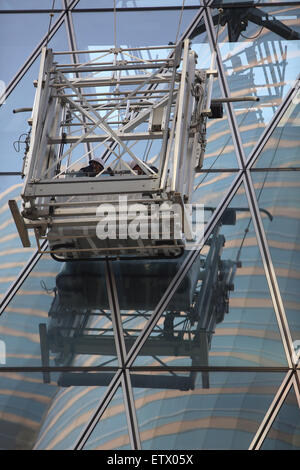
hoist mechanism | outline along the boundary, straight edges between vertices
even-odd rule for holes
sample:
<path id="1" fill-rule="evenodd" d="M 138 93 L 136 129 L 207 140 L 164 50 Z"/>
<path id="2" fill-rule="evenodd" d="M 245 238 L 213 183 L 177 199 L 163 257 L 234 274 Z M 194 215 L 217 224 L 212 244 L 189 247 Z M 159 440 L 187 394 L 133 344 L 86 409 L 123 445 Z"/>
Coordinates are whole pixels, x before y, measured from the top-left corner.
<path id="1" fill-rule="evenodd" d="M 170 258 L 182 255 L 187 243 L 196 239 L 187 213 L 186 204 L 191 202 L 195 172 L 201 169 L 205 152 L 207 118 L 223 118 L 222 100 L 212 100 L 212 85 L 216 72 L 213 61 L 210 70 L 197 69 L 197 54 L 191 49 L 189 39 L 176 45 L 136 48 L 116 48 L 88 51 L 54 52 L 50 49 L 43 48 L 32 115 L 28 122 L 31 127 L 29 148 L 24 159 L 23 169 L 24 183 L 21 196 L 23 206 L 20 212 L 15 200 L 8 202 L 24 247 L 30 246 L 28 230 L 33 228 L 39 251 L 48 252 L 58 261 L 85 260 L 107 258 Z M 75 54 L 88 54 L 88 63 L 60 63 L 54 59 Z M 41 250 L 43 240 L 47 240 L 49 248 Z"/>

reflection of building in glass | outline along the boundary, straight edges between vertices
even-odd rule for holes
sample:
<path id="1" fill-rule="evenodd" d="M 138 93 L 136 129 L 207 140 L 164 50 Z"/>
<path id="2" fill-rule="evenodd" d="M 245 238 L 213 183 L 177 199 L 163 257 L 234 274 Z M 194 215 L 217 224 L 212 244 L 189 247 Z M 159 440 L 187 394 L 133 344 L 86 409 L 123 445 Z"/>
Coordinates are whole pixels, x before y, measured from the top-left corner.
<path id="1" fill-rule="evenodd" d="M 20 204 L 22 160 L 30 113 L 12 113 L 13 109 L 32 107 L 35 91 L 31 82 L 38 78 L 39 54 L 47 39 L 49 11 L 20 13 L 13 2 L 6 1 L 1 8 L 15 10 L 9 13 L 0 10 L 0 23 L 19 24 L 19 30 L 11 40 L 9 30 L 3 41 L 3 72 L 7 87 L 6 100 L 0 109 L 3 125 L 1 129 L 0 259 L 2 300 L 0 326 L 0 339 L 6 346 L 5 364 L 0 363 L 0 448 L 5 449 L 179 449 L 299 449 L 299 376 L 293 346 L 300 339 L 299 316 L 299 161 L 298 152 L 299 100 L 297 92 L 299 56 L 299 6 L 296 2 L 252 8 L 259 18 L 267 14 L 264 25 L 254 21 L 243 2 L 233 7 L 228 19 L 220 18 L 216 3 L 205 9 L 188 1 L 181 13 L 181 2 L 160 2 L 145 10 L 145 2 L 117 2 L 116 41 L 124 47 L 158 46 L 189 37 L 198 56 L 197 67 L 208 69 L 214 35 L 218 36 L 217 62 L 218 77 L 214 79 L 212 98 L 249 96 L 261 98 L 258 102 L 240 101 L 225 105 L 223 118 L 207 121 L 206 149 L 202 168 L 197 171 L 192 199 L 206 206 L 206 241 L 199 255 L 192 251 L 174 260 L 127 260 L 100 262 L 81 261 L 62 263 L 51 258 L 49 254 L 39 255 L 33 247 L 22 248 L 7 202 L 14 199 Z M 72 2 L 70 11 L 58 6 L 49 28 L 48 46 L 55 51 L 68 50 L 68 37 L 73 49 L 89 51 L 84 59 L 72 54 L 74 62 L 94 60 L 98 49 L 114 47 L 114 12 L 109 3 L 106 11 L 87 11 L 96 6 L 82 0 Z M 158 140 L 150 145 L 133 147 L 145 162 L 157 166 Z M 94 157 L 100 157 L 94 142 L 82 143 L 78 157 L 92 149 Z M 137 61 L 162 59 L 162 53 L 147 57 L 136 51 Z M 31 34 L 22 35 L 24 16 L 32 25 Z M 229 18 L 235 18 L 235 29 L 228 28 Z M 31 245 L 35 246 L 34 235 L 30 233 Z M 38 8 L 33 0 L 27 8 Z"/>

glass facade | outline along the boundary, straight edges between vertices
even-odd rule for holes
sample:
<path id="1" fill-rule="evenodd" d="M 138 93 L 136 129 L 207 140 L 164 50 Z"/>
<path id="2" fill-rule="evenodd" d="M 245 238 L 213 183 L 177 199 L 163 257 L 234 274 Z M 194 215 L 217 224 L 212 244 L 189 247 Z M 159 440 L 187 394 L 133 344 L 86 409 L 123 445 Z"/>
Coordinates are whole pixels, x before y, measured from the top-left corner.
<path id="1" fill-rule="evenodd" d="M 300 383 L 299 376 L 300 331 L 299 152 L 299 101 L 300 1 L 239 2 L 204 0 L 124 0 L 108 1 L 82 0 L 30 1 L 2 0 L 0 7 L 0 153 L 0 450 L 157 450 L 162 449 L 175 450 L 299 450 Z M 21 203 L 23 160 L 30 127 L 28 121 L 33 103 L 42 47 L 46 46 L 54 51 L 86 51 L 81 58 L 83 63 L 96 59 L 93 51 L 117 46 L 132 48 L 175 44 L 187 38 L 197 56 L 197 68 L 210 69 L 212 54 L 216 56 L 212 98 L 224 100 L 224 112 L 222 118 L 208 120 L 205 157 L 194 179 L 193 202 L 205 205 L 205 229 L 203 246 L 197 251 L 188 251 L 178 260 L 108 260 L 90 264 L 84 261 L 62 263 L 35 248 L 34 234 L 30 232 L 31 248 L 23 248 L 8 205 L 12 198 Z M 153 164 L 160 140 L 151 149 L 143 149 Z M 144 52 L 137 52 L 138 60 L 157 59 Z M 64 64 L 65 55 L 58 56 L 57 61 Z"/>

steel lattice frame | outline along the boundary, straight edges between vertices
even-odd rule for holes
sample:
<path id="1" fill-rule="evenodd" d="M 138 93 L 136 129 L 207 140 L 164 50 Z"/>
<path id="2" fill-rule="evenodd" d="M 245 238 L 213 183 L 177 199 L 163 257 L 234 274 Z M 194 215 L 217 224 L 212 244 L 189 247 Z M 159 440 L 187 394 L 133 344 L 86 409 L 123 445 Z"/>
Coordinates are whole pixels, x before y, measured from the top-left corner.
<path id="1" fill-rule="evenodd" d="M 250 371 L 267 372 L 285 372 L 285 377 L 254 437 L 249 448 L 255 450 L 261 447 L 289 391 L 294 388 L 300 407 L 300 390 L 299 363 L 294 363 L 292 339 L 265 233 L 251 175 L 251 170 L 275 128 L 298 92 L 299 77 L 273 116 L 248 158 L 245 155 L 240 134 L 232 104 L 226 103 L 228 120 L 239 168 L 235 178 L 225 196 L 214 212 L 205 229 L 204 242 L 207 240 L 240 186 L 244 184 L 253 223 L 279 329 L 286 356 L 288 367 L 208 367 L 208 371 L 219 371 L 246 372 Z M 113 272 L 110 262 L 106 262 L 106 281 L 115 338 L 119 367 L 97 367 L 97 371 L 102 370 L 111 371 L 114 375 L 104 397 L 87 425 L 78 437 L 73 449 L 82 449 L 105 411 L 120 385 L 122 386 L 130 441 L 132 449 L 141 449 L 141 445 L 130 376 L 130 371 L 161 371 L 202 371 L 207 369 L 201 367 L 133 367 L 135 360 L 165 308 L 199 253 L 200 249 L 191 252 L 171 282 L 156 308 L 130 351 L 126 352 L 122 325 L 119 314 L 118 295 Z M 70 50 L 76 50 L 76 36 L 72 19 L 72 11 L 80 1 L 78 0 L 62 0 L 63 10 L 57 10 L 61 13 L 50 29 L 49 34 L 44 37 L 9 84 L 6 91 L 6 98 L 11 93 L 39 55 L 43 46 L 52 38 L 63 23 L 65 23 Z M 196 16 L 179 41 L 189 37 L 198 24 L 200 19 L 204 19 L 211 50 L 216 50 L 217 66 L 223 99 L 229 97 L 230 91 L 223 66 L 221 54 L 216 43 L 215 29 L 212 19 L 211 10 L 212 0 L 203 1 Z M 31 258 L 3 298 L 0 310 L 0 314 L 4 311 L 28 275 L 42 256 L 36 252 Z M 21 372 L 78 371 L 95 371 L 95 367 L 1 367 L 1 372 Z M 265 2 L 261 6 L 274 6 Z M 75 64 L 78 60 L 75 54 L 73 58 Z M 275 6 L 285 5 L 279 1 Z"/>

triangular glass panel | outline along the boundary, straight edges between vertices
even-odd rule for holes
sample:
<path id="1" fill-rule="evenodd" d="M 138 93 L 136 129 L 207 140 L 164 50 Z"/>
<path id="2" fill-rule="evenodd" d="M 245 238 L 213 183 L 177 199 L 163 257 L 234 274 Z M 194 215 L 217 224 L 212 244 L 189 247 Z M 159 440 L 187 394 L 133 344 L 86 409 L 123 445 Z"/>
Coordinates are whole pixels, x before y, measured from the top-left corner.
<path id="1" fill-rule="evenodd" d="M 83 367 L 100 366 L 114 367 L 118 365 L 116 354 L 115 340 L 105 281 L 105 268 L 103 262 L 73 261 L 62 263 L 53 259 L 46 253 L 39 260 L 22 285 L 3 312 L 0 321 L 0 333 L 7 346 L 6 366 L 32 366 Z"/>
<path id="2" fill-rule="evenodd" d="M 49 25 L 49 14 L 45 13 L 27 14 L 7 14 L 0 15 L 0 22 L 1 38 L 0 43 L 1 65 L 1 78 L 7 85 L 13 78 L 23 64 L 25 60 L 32 52 L 42 39 L 47 33 Z M 59 15 L 54 14 L 52 21 L 52 26 Z"/>
<path id="3" fill-rule="evenodd" d="M 162 449 L 175 450 L 179 449 L 216 450 L 247 450 L 282 381 L 284 374 L 280 373 L 238 372 L 212 372 L 206 373 L 206 387 L 203 387 L 203 375 L 200 371 L 196 372 L 178 372 L 173 370 L 164 372 L 132 372 L 131 379 L 132 381 L 141 442 L 143 450 L 158 450 Z"/>
<path id="4" fill-rule="evenodd" d="M 300 140 L 299 133 L 300 101 L 300 91 L 291 102 L 288 108 L 262 150 L 259 155 L 253 167 L 258 169 L 281 168 L 296 168 L 300 167 L 299 152 L 299 146 Z"/>
<path id="5" fill-rule="evenodd" d="M 299 402 L 297 399 L 296 393 L 293 384 L 290 390 L 284 401 L 262 445 L 260 449 L 263 450 L 300 450 L 300 413 Z"/>
<path id="6" fill-rule="evenodd" d="M 125 398 L 122 386 L 120 385 L 100 419 L 85 445 L 83 450 L 130 450 L 131 448 L 127 423 L 124 401 Z"/>
<path id="7" fill-rule="evenodd" d="M 243 185 L 239 189 L 192 266 L 173 296 L 166 309 L 160 317 L 136 359 L 134 365 L 160 365 L 161 361 L 167 366 L 210 366 L 273 366 L 286 365 L 286 359 L 258 245 Z M 154 359 L 154 354 L 159 360 Z"/>
<path id="8" fill-rule="evenodd" d="M 300 327 L 299 318 L 300 295 L 299 290 L 299 243 L 300 231 L 299 220 L 300 198 L 299 191 L 300 175 L 300 171 L 271 171 L 266 172 L 262 171 L 252 171 L 252 177 L 259 206 L 264 209 L 261 214 L 270 252 L 289 325 L 292 338 L 295 341 L 299 340 L 299 331 Z"/>
<path id="9" fill-rule="evenodd" d="M 42 425 L 41 425 L 33 447 L 34 450 L 73 450 L 79 436 L 88 425 L 94 414 L 99 407 L 114 374 L 99 372 L 63 372 L 58 374 L 57 386 L 55 387 L 56 393 L 55 397 L 49 397 L 47 402 L 48 408 L 43 417 Z M 41 390 L 43 393 L 43 386 Z"/>
<path id="10" fill-rule="evenodd" d="M 240 8 L 233 16 L 231 8 L 224 8 L 221 17 L 217 9 L 212 9 L 212 14 L 216 21 L 216 29 L 218 22 L 224 25 L 225 32 L 219 35 L 219 45 L 227 79 L 232 97 L 236 98 L 255 97 L 259 98 L 259 102 L 251 101 L 240 101 L 233 104 L 235 111 L 241 120 L 239 129 L 244 146 L 245 154 L 249 154 L 293 83 L 297 78 L 299 69 L 298 65 L 299 57 L 299 7 L 289 7 L 288 12 L 282 7 L 253 7 L 249 9 Z M 237 28 L 236 24 L 242 21 L 244 27 Z M 266 22 L 264 18 L 272 18 Z"/>

